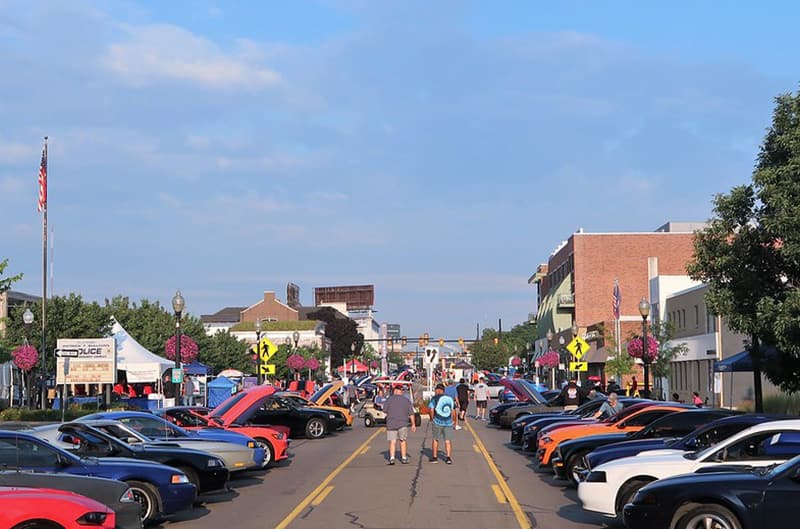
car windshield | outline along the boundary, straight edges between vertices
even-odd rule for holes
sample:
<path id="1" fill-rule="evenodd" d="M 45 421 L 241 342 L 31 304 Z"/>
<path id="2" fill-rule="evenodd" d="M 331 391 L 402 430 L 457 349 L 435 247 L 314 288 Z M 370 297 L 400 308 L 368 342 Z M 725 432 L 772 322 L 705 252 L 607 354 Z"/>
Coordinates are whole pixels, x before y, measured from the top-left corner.
<path id="1" fill-rule="evenodd" d="M 163 419 L 156 417 L 133 416 L 129 417 L 120 418 L 119 422 L 129 426 L 140 434 L 149 440 L 171 438 L 185 438 L 189 437 L 189 433 L 178 426 L 174 425 Z"/>

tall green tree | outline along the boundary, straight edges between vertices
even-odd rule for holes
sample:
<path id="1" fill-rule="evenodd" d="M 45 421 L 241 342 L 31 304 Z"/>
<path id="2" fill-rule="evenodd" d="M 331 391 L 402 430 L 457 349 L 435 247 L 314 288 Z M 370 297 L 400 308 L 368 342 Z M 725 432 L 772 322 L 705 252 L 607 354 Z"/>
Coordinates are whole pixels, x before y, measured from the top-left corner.
<path id="1" fill-rule="evenodd" d="M 22 279 L 23 275 L 22 273 L 10 277 L 2 278 L 3 273 L 4 274 L 8 264 L 8 259 L 3 259 L 5 260 L 0 261 L 0 293 L 8 291 L 14 283 Z"/>
<path id="2" fill-rule="evenodd" d="M 363 345 L 364 336 L 358 333 L 356 322 L 348 318 L 342 318 L 337 316 L 337 311 L 329 307 L 323 307 L 318 310 L 308 314 L 308 319 L 322 321 L 326 322 L 325 332 L 325 336 L 331 340 L 331 364 L 333 373 L 339 366 L 343 365 L 344 359 L 352 356 L 352 345 L 356 345 L 356 351 L 360 351 Z"/>
<path id="3" fill-rule="evenodd" d="M 761 147 L 751 183 L 734 187 L 728 194 L 717 195 L 714 200 L 714 215 L 708 228 L 695 235 L 695 258 L 688 268 L 690 276 L 710 285 L 706 302 L 714 312 L 723 316 L 731 329 L 750 337 L 747 347 L 753 361 L 756 411 L 762 411 L 761 373 L 762 369 L 771 381 L 790 393 L 800 389 L 800 260 L 800 138 L 800 95 L 785 94 L 777 97 L 771 125 Z M 764 355 L 765 346 L 775 346 L 780 353 L 770 358 Z"/>
<path id="4" fill-rule="evenodd" d="M 685 342 L 674 342 L 675 328 L 673 322 L 661 321 L 658 324 L 651 327 L 652 334 L 658 343 L 658 355 L 653 363 L 651 363 L 650 370 L 653 377 L 664 378 L 669 377 L 671 363 L 678 355 L 688 352 L 689 348 Z"/>
<path id="5" fill-rule="evenodd" d="M 605 365 L 605 372 L 615 377 L 616 381 L 621 384 L 623 375 L 629 375 L 635 372 L 635 368 L 634 359 L 620 345 L 616 343 L 613 333 L 607 331 L 604 338 L 605 348 L 608 353 Z"/>
<path id="6" fill-rule="evenodd" d="M 226 331 L 219 331 L 210 338 L 207 346 L 199 349 L 198 355 L 201 362 L 209 366 L 212 373 L 217 373 L 227 368 L 236 369 L 246 373 L 253 373 L 256 368 L 255 362 L 249 350 L 248 344 L 240 340 Z"/>
<path id="7" fill-rule="evenodd" d="M 497 330 L 490 328 L 485 328 L 481 335 L 481 340 L 474 343 L 470 348 L 472 363 L 476 368 L 494 371 L 507 366 L 510 355 L 508 344 L 501 340 Z"/>

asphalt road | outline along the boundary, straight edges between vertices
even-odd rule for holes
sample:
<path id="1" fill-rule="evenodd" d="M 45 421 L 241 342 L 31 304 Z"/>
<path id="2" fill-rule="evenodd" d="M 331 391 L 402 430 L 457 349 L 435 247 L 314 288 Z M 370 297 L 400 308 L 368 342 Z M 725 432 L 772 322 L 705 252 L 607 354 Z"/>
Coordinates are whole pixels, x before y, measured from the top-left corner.
<path id="1" fill-rule="evenodd" d="M 291 459 L 267 471 L 246 473 L 231 480 L 234 494 L 207 502 L 204 507 L 179 515 L 163 524 L 164 529 L 215 529 L 228 527 L 239 529 L 340 529 L 353 528 L 376 529 L 515 529 L 519 528 L 566 529 L 619 527 L 582 510 L 577 502 L 575 490 L 566 488 L 548 474 L 535 472 L 528 457 L 508 447 L 509 431 L 491 428 L 481 421 L 469 420 L 466 428 L 455 432 L 452 465 L 429 463 L 431 431 L 427 419 L 409 439 L 410 465 L 386 466 L 388 444 L 382 427 L 369 429 L 358 422 L 352 428 L 315 441 L 295 439 L 290 447 Z"/>

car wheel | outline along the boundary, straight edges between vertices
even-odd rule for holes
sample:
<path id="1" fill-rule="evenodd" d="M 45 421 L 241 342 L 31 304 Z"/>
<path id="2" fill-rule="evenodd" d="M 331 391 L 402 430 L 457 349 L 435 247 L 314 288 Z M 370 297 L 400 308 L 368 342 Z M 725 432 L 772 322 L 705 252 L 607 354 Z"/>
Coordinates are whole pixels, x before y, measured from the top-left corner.
<path id="1" fill-rule="evenodd" d="M 372 416 L 367 414 L 364 418 L 364 423 L 365 427 L 369 428 L 375 425 L 374 420 Z"/>
<path id="2" fill-rule="evenodd" d="M 314 417 L 310 419 L 307 423 L 305 429 L 306 437 L 313 439 L 317 439 L 323 437 L 325 433 L 326 428 L 324 422 L 319 418 Z"/>
<path id="3" fill-rule="evenodd" d="M 267 468 L 274 460 L 274 450 L 272 447 L 271 443 L 264 438 L 255 438 L 256 443 L 262 448 L 264 449 L 265 453 L 264 460 L 262 464 L 262 468 Z"/>
<path id="4" fill-rule="evenodd" d="M 158 509 L 159 501 L 157 492 L 150 484 L 137 481 L 127 481 L 126 483 L 131 490 L 136 502 L 140 504 L 141 509 L 138 517 L 142 520 L 143 526 L 156 520 L 159 514 Z"/>
<path id="5" fill-rule="evenodd" d="M 677 524 L 673 526 L 677 529 L 740 529 L 742 527 L 737 518 L 731 511 L 724 507 L 716 504 L 705 504 L 694 508 L 681 517 Z"/>
<path id="6" fill-rule="evenodd" d="M 190 467 L 184 466 L 175 467 L 185 474 L 190 482 L 194 485 L 197 490 L 198 495 L 201 491 L 199 477 L 196 471 Z"/>
<path id="7" fill-rule="evenodd" d="M 653 480 L 647 479 L 636 479 L 627 483 L 621 488 L 617 498 L 616 509 L 617 516 L 621 519 L 624 506 L 631 501 L 636 493 L 640 489 Z"/>
<path id="8" fill-rule="evenodd" d="M 586 469 L 584 467 L 583 459 L 590 451 L 581 451 L 571 456 L 567 462 L 566 467 L 566 476 L 570 485 L 575 487 L 578 485 L 579 481 L 575 475 L 579 472 Z"/>

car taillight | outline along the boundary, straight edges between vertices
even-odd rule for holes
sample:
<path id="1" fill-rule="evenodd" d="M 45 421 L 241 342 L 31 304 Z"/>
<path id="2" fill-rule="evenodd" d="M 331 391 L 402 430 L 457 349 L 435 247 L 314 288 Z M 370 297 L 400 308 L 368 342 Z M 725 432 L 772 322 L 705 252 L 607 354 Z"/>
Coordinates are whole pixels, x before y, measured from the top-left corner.
<path id="1" fill-rule="evenodd" d="M 103 512 L 89 512 L 80 517 L 76 521 L 79 525 L 88 526 L 98 526 L 102 525 L 105 521 L 107 517 L 107 513 Z"/>

